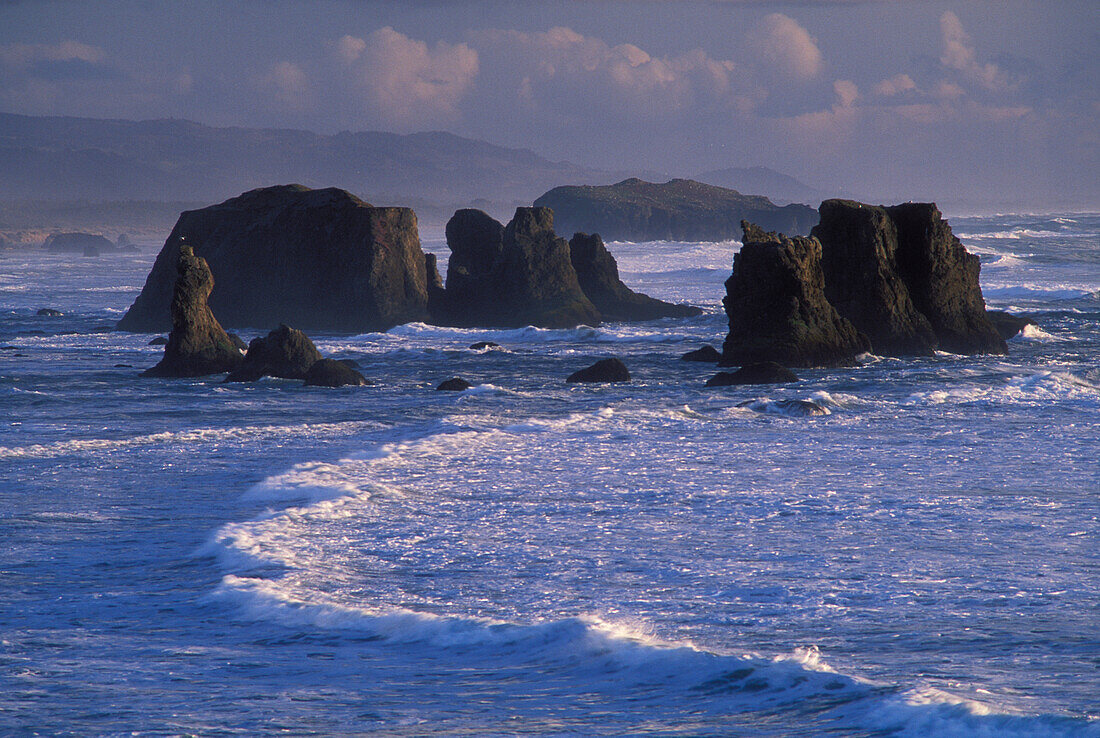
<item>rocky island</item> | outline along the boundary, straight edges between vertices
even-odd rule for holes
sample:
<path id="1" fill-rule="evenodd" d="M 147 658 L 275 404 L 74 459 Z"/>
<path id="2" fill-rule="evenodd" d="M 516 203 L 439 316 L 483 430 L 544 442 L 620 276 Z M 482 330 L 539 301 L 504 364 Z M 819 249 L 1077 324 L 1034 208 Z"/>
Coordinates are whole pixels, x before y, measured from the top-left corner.
<path id="1" fill-rule="evenodd" d="M 564 186 L 555 188 L 538 197 L 534 205 L 554 209 L 558 227 L 563 233 L 596 232 L 611 240 L 650 241 L 654 240 L 715 241 L 734 239 L 740 235 L 740 222 L 747 219 L 765 228 L 790 234 L 807 234 L 818 220 L 817 210 L 805 205 L 777 206 L 766 197 L 742 194 L 738 191 L 678 178 L 660 185 L 631 177 L 611 186 Z"/>

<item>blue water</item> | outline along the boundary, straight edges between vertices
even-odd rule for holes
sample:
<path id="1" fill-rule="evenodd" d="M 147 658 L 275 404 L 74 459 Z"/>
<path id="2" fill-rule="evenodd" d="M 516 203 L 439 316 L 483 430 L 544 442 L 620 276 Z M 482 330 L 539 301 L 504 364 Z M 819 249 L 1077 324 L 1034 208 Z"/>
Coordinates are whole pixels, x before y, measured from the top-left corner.
<path id="1" fill-rule="evenodd" d="M 137 378 L 161 353 L 148 336 L 105 331 L 133 301 L 155 253 L 89 258 L 34 253 L 0 254 L 0 719 L 2 734 L 363 734 L 1100 735 L 1100 216 L 952 218 L 967 248 L 981 256 L 987 303 L 1031 315 L 1040 326 L 1011 341 L 1009 357 L 864 358 L 857 369 L 804 371 L 796 386 L 703 389 L 712 366 L 677 361 L 679 353 L 725 337 L 720 298 L 737 243 L 610 243 L 627 284 L 656 296 L 704 305 L 701 318 L 572 330 L 456 330 L 409 324 L 382 334 L 313 337 L 324 354 L 356 359 L 374 386 L 328 390 L 270 378 L 253 385 Z M 623 357 L 635 378 L 629 385 L 567 386 L 563 377 L 607 354 Z M 477 385 L 463 394 L 433 392 L 436 383 L 457 373 Z M 829 414 L 802 416 L 789 400 L 812 400 Z M 500 349 L 469 350 L 476 340 L 497 341 Z M 62 317 L 38 317 L 39 307 L 59 308 Z"/>

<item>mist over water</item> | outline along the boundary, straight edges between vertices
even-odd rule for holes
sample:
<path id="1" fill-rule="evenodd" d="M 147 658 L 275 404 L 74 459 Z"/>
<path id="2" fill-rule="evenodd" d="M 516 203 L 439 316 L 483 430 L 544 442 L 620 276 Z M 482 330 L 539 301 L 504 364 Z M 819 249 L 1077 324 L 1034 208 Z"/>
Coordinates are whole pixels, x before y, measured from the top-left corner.
<path id="1" fill-rule="evenodd" d="M 1024 312 L 1039 324 L 1010 341 L 1008 357 L 863 358 L 860 368 L 803 371 L 794 385 L 703 389 L 714 367 L 678 361 L 680 353 L 724 338 L 723 285 L 739 243 L 611 243 L 622 277 L 633 289 L 706 308 L 699 318 L 573 329 L 459 330 L 410 323 L 382 334 L 312 336 L 323 354 L 355 359 L 375 386 L 326 390 L 272 378 L 248 385 L 135 377 L 160 356 L 149 335 L 104 332 L 130 304 L 151 264 L 151 253 L 90 260 L 35 253 L 4 255 L 0 265 L 0 537 L 0 572 L 7 601 L 0 611 L 0 732 L 173 733 L 591 734 L 1100 735 L 1100 524 L 1100 327 L 1100 217 L 1072 215 L 951 219 L 965 246 L 982 257 L 982 285 L 989 307 Z M 565 385 L 567 374 L 609 354 L 623 358 L 635 379 L 628 385 Z M 454 374 L 476 385 L 464 394 L 431 391 Z M 426 239 L 425 248 L 446 258 L 444 243 Z M 59 308 L 62 317 L 37 317 L 39 307 Z M 481 339 L 501 347 L 470 350 Z"/>

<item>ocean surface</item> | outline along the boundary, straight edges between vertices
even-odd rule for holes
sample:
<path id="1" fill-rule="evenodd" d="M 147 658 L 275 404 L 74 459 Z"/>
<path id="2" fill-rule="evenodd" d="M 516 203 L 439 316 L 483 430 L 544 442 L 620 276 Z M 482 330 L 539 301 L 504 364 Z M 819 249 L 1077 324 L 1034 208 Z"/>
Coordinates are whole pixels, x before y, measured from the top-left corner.
<path id="1" fill-rule="evenodd" d="M 989 306 L 1025 313 L 1038 323 L 1010 342 L 1009 356 L 864 357 L 858 368 L 804 371 L 794 385 L 703 389 L 714 366 L 678 361 L 679 354 L 726 335 L 720 301 L 737 243 L 611 243 L 626 283 L 653 296 L 704 305 L 703 317 L 566 330 L 456 330 L 411 323 L 382 334 L 312 336 L 324 354 L 357 360 L 374 386 L 332 390 L 279 379 L 223 386 L 220 376 L 193 380 L 137 378 L 161 356 L 150 335 L 109 331 L 140 290 L 159 243 L 141 253 L 92 257 L 0 253 L 0 735 L 168 734 L 591 735 L 1100 736 L 1100 215 L 952 217 L 955 233 L 983 260 L 982 285 Z M 567 374 L 612 354 L 625 360 L 635 379 L 625 385 L 566 385 Z M 434 385 L 457 374 L 476 385 L 466 393 L 434 392 Z M 807 415 L 791 400 L 811 400 L 826 414 Z M 445 243 L 428 239 L 425 248 L 447 257 Z M 240 330 L 247 340 L 274 326 Z M 501 348 L 470 350 L 484 339 Z"/>

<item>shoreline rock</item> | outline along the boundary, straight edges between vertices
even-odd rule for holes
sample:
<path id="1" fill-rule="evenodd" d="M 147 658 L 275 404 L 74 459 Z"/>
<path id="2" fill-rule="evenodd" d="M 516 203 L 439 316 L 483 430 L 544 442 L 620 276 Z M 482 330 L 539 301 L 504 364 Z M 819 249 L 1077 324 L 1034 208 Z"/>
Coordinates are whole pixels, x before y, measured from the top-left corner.
<path id="1" fill-rule="evenodd" d="M 332 388 L 346 386 L 365 386 L 371 384 L 362 374 L 343 361 L 328 359 L 319 359 L 310 366 L 304 377 L 304 386 L 315 386 Z"/>
<path id="2" fill-rule="evenodd" d="M 768 384 L 787 383 L 799 381 L 799 377 L 793 372 L 779 364 L 770 361 L 744 365 L 735 372 L 719 372 L 705 382 L 705 387 L 712 387 L 733 386 L 751 384 Z"/>
<path id="3" fill-rule="evenodd" d="M 575 372 L 566 379 L 566 383 L 598 383 L 627 382 L 631 381 L 631 376 L 626 366 L 620 359 L 612 357 L 600 360 L 588 367 Z"/>
<path id="4" fill-rule="evenodd" d="M 323 358 L 313 343 L 303 331 L 282 324 L 265 336 L 256 338 L 251 341 L 240 365 L 226 377 L 225 382 L 247 382 L 256 381 L 264 376 L 292 379 L 306 379 L 310 368 Z"/>

